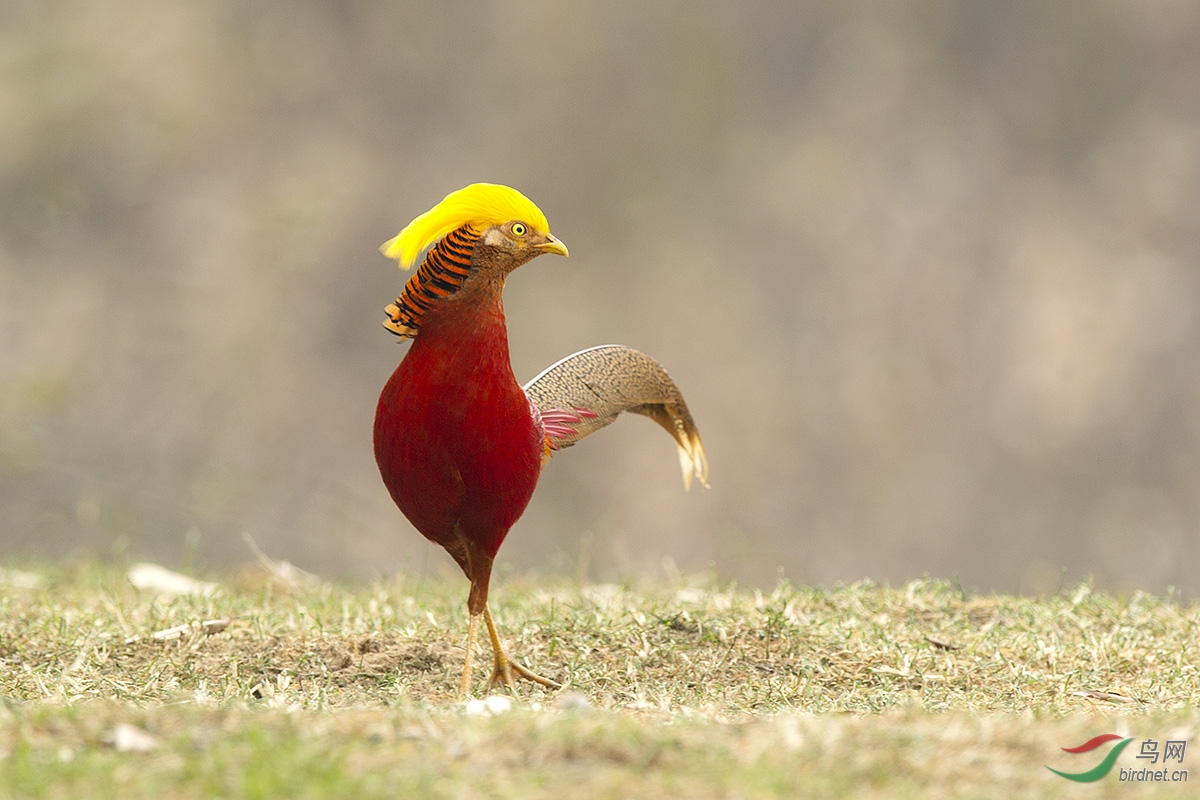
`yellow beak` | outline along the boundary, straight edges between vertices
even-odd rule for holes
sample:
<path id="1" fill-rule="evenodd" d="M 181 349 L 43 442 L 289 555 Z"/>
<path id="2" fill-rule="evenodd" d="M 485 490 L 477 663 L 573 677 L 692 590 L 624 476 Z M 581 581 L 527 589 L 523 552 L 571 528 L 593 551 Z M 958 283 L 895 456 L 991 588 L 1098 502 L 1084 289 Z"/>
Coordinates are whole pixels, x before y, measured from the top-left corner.
<path id="1" fill-rule="evenodd" d="M 533 246 L 544 253 L 551 253 L 560 255 L 565 257 L 569 256 L 568 250 L 565 244 L 551 234 L 547 233 L 544 241 Z"/>

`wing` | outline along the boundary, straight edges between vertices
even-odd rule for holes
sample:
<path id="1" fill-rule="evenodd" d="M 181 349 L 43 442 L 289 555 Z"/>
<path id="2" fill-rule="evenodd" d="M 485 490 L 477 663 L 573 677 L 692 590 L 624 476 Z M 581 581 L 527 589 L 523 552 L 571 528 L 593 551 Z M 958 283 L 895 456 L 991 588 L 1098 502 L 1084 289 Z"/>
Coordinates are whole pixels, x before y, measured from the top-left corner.
<path id="1" fill-rule="evenodd" d="M 621 345 L 605 345 L 587 349 L 565 358 L 542 372 L 525 386 L 526 393 L 541 414 L 546 431 L 548 449 L 555 450 L 567 447 L 614 421 L 621 412 L 628 411 L 649 417 L 669 432 L 677 443 L 685 488 L 689 488 L 693 474 L 707 487 L 708 467 L 700 436 L 681 393 L 663 367 L 648 355 Z"/>

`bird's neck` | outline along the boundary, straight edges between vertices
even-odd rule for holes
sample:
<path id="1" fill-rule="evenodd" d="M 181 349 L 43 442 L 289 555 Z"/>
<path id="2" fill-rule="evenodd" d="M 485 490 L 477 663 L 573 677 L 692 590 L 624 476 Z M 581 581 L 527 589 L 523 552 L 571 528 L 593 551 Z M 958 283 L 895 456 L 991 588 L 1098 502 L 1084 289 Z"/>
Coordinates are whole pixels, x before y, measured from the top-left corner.
<path id="1" fill-rule="evenodd" d="M 459 292 L 426 311 L 419 331 L 405 360 L 421 361 L 441 374 L 446 383 L 502 379 L 515 383 L 509 357 L 508 340 L 501 294 L 501 283 L 481 282 L 462 287 Z"/>

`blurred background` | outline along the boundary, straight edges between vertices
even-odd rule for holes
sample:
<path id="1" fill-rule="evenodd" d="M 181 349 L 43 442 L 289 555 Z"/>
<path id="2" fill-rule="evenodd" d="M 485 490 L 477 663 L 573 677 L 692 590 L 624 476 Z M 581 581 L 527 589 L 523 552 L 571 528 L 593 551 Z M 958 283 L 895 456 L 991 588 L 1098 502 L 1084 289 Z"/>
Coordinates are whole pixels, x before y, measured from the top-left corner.
<path id="1" fill-rule="evenodd" d="M 379 323 L 406 278 L 376 247 L 449 191 L 479 180 L 513 184 L 542 207 L 572 258 L 537 260 L 513 275 L 505 295 L 515 372 L 522 382 L 562 356 L 595 344 L 621 342 L 659 357 L 684 390 L 710 454 L 712 489 L 683 492 L 673 443 L 650 421 L 633 416 L 555 458 L 500 555 L 508 569 L 604 580 L 679 568 L 755 585 L 945 577 L 974 589 L 1047 593 L 1090 576 L 1107 589 L 1200 593 L 1200 5 L 1186 0 L 811 2 L 316 2 L 4 0 L 0 19 L 0 557 L 47 559 L 121 555 L 207 569 L 248 561 L 247 534 L 267 553 L 328 577 L 451 570 L 450 558 L 415 532 L 390 501 L 372 460 L 371 429 L 377 393 L 405 351 Z"/>

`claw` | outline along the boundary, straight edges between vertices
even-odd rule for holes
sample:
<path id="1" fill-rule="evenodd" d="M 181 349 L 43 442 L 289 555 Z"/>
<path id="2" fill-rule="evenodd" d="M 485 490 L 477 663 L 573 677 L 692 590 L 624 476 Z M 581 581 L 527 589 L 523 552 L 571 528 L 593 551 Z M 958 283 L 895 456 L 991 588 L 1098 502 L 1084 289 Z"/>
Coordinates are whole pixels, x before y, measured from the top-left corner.
<path id="1" fill-rule="evenodd" d="M 504 650 L 489 609 L 485 606 L 483 614 L 492 643 L 495 660 L 495 664 L 489 687 L 494 689 L 499 686 L 514 687 L 516 678 L 525 679 L 553 690 L 562 689 L 562 684 L 537 674 L 510 658 Z"/>
<path id="2" fill-rule="evenodd" d="M 553 690 L 564 688 L 562 684 L 539 675 L 533 672 L 519 663 L 511 660 L 505 655 L 502 662 L 498 657 L 489 685 L 489 689 L 495 689 L 501 686 L 511 688 L 515 687 L 515 678 L 522 678 L 538 684 Z"/>

